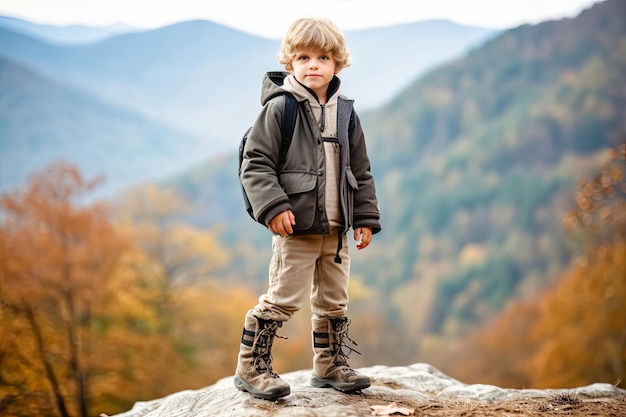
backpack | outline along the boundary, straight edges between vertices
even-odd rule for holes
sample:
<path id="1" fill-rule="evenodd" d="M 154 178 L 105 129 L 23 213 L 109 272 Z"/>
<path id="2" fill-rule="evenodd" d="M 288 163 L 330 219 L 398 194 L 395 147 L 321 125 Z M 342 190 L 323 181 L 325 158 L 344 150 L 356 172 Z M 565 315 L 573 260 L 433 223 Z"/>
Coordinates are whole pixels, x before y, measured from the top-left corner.
<path id="1" fill-rule="evenodd" d="M 291 141 L 295 127 L 298 106 L 298 102 L 292 94 L 285 92 L 284 108 L 282 113 L 281 132 L 281 144 L 278 165 L 280 169 L 284 163 Z M 250 217 L 255 220 L 251 205 L 240 178 L 244 152 L 248 136 L 252 126 L 245 131 L 239 145 L 239 160 L 238 175 L 246 210 Z M 259 223 L 264 224 L 262 220 L 258 220 Z"/>

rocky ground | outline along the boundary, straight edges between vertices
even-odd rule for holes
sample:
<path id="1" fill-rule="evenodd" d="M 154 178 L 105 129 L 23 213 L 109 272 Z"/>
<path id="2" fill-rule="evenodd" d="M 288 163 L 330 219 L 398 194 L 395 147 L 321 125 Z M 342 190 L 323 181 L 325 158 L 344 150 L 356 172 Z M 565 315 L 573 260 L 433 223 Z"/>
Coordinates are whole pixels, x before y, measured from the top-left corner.
<path id="1" fill-rule="evenodd" d="M 297 417 L 344 417 L 382 415 L 400 416 L 404 415 L 461 417 L 484 416 L 626 416 L 626 391 L 609 384 L 600 383 L 574 389 L 534 390 L 505 389 L 489 385 L 468 385 L 449 377 L 428 364 L 415 364 L 407 367 L 391 367 L 379 366 L 359 369 L 372 377 L 372 386 L 357 394 L 344 394 L 331 389 L 312 388 L 309 384 L 310 370 L 289 373 L 281 376 L 293 387 L 291 394 L 274 402 L 260 400 L 235 389 L 230 378 L 223 379 L 211 386 L 198 390 L 180 392 L 158 400 L 137 403 L 130 411 L 120 414 L 115 417 L 199 417 L 203 416 L 240 417 L 292 416 Z"/>

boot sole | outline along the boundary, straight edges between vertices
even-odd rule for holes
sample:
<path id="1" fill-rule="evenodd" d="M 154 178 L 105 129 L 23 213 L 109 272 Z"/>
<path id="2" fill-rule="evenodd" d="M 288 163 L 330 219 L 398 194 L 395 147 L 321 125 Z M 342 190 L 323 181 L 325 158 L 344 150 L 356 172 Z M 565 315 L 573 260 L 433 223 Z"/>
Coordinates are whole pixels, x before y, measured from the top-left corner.
<path id="1" fill-rule="evenodd" d="M 360 381 L 356 381 L 351 383 L 344 383 L 331 379 L 326 379 L 313 376 L 310 381 L 312 386 L 318 388 L 333 388 L 339 391 L 346 393 L 351 393 L 362 390 L 366 388 L 370 387 L 370 379 Z"/>
<path id="2" fill-rule="evenodd" d="M 237 375 L 234 378 L 234 384 L 238 390 L 250 393 L 252 395 L 256 398 L 271 401 L 275 401 L 280 398 L 286 396 L 290 394 L 290 387 L 288 386 L 282 389 L 271 392 L 266 392 L 260 391 L 255 388 L 241 379 Z"/>

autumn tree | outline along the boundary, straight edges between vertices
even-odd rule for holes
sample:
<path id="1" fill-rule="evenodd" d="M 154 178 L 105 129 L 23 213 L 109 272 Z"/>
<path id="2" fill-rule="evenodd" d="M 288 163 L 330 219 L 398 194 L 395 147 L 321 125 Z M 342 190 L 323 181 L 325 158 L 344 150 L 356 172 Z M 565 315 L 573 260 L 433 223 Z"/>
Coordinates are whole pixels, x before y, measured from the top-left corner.
<path id="1" fill-rule="evenodd" d="M 95 352 L 98 338 L 93 330 L 99 315 L 94 308 L 98 298 L 107 292 L 107 287 L 126 242 L 117 232 L 109 221 L 107 212 L 103 204 L 87 204 L 85 198 L 98 182 L 85 180 L 76 168 L 64 163 L 57 163 L 33 176 L 27 188 L 1 197 L 0 249 L 0 325 L 2 335 L 0 345 L 0 411 L 15 415 L 90 416 L 91 383 L 97 372 Z"/>
<path id="2" fill-rule="evenodd" d="M 154 288 L 154 303 L 160 309 L 159 313 L 164 319 L 174 316 L 180 304 L 175 298 L 174 289 L 188 286 L 207 280 L 213 272 L 226 264 L 227 254 L 220 246 L 218 241 L 213 233 L 196 229 L 184 223 L 180 218 L 188 207 L 186 201 L 172 189 L 158 187 L 154 185 L 146 185 L 127 194 L 119 205 L 118 213 L 122 221 L 122 225 L 132 234 L 146 261 L 143 265 L 147 270 L 143 272 L 151 277 Z M 174 330 L 164 322 L 162 330 L 166 335 Z"/>

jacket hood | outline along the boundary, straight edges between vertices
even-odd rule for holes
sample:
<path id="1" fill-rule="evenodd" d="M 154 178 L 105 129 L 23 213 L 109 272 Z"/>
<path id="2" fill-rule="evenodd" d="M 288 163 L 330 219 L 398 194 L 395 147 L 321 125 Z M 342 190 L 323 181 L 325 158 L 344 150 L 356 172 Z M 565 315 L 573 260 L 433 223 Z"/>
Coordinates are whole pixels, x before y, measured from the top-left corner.
<path id="1" fill-rule="evenodd" d="M 261 98 L 261 103 L 263 106 L 274 97 L 284 93 L 284 89 L 282 87 L 284 83 L 284 79 L 290 74 L 287 72 L 277 71 L 275 72 L 267 72 L 264 77 L 262 85 Z"/>

